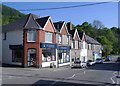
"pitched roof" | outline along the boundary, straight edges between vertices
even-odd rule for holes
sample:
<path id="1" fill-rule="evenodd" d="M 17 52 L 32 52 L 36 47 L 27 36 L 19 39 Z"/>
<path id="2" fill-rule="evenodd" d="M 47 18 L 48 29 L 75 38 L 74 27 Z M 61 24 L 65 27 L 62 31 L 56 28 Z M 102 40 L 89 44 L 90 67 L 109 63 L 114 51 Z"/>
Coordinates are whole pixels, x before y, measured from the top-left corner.
<path id="1" fill-rule="evenodd" d="M 44 28 L 45 25 L 50 16 L 46 16 L 48 17 L 43 17 L 36 19 L 36 20 L 41 27 Z"/>
<path id="2" fill-rule="evenodd" d="M 87 43 L 94 44 L 96 44 L 100 45 L 100 43 L 91 37 L 87 35 L 85 35 Z"/>
<path id="3" fill-rule="evenodd" d="M 78 30 L 78 33 L 81 40 L 83 37 L 84 32 L 82 32 Z"/>
<path id="4" fill-rule="evenodd" d="M 72 38 L 74 37 L 75 29 L 71 30 L 69 30 L 67 31 L 71 34 Z"/>
<path id="5" fill-rule="evenodd" d="M 39 18 L 36 15 L 30 13 L 30 14 L 27 15 L 9 24 L 2 26 L 2 32 L 7 32 L 12 30 L 20 30 L 20 29 L 23 29 L 26 26 L 28 27 L 28 25 L 31 25 L 32 27 L 34 27 L 34 28 L 39 28 L 39 26 L 37 25 L 37 23 L 35 23 L 34 19 Z M 27 24 L 29 24 L 27 25 Z M 29 22 L 29 23 L 28 23 Z M 32 24 L 31 24 L 32 23 Z"/>
<path id="6" fill-rule="evenodd" d="M 55 27 L 57 32 L 61 32 L 60 31 L 64 23 L 64 21 L 58 21 L 60 22 L 55 22 L 53 23 Z"/>

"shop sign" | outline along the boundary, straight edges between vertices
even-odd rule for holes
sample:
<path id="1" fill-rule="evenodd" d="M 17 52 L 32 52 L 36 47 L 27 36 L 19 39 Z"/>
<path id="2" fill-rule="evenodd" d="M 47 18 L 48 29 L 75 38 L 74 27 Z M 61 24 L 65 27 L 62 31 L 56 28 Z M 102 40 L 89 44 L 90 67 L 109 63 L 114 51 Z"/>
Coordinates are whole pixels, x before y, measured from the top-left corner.
<path id="1" fill-rule="evenodd" d="M 40 48 L 56 48 L 56 44 L 44 43 L 40 43 Z"/>
<path id="2" fill-rule="evenodd" d="M 70 50 L 70 46 L 58 46 L 56 47 L 60 50 Z"/>

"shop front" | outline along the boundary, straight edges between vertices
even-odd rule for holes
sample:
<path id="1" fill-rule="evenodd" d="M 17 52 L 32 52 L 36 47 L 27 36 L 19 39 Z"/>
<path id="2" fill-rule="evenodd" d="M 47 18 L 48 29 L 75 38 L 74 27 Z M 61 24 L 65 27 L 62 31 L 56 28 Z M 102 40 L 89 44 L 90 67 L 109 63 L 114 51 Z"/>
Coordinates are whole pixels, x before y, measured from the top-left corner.
<path id="1" fill-rule="evenodd" d="M 67 65 L 70 64 L 70 46 L 62 46 L 58 45 L 57 47 L 58 53 L 58 67 L 61 66 Z"/>
<path id="2" fill-rule="evenodd" d="M 11 64 L 17 65 L 21 65 L 22 64 L 23 50 L 23 45 L 9 45 L 9 49 L 12 50 L 12 63 Z"/>
<path id="3" fill-rule="evenodd" d="M 63 66 L 66 65 L 70 64 L 70 46 L 61 46 L 56 44 L 46 43 L 40 43 L 40 48 L 42 48 L 42 67 L 50 67 L 50 64 L 53 63 L 55 67 Z"/>
<path id="4" fill-rule="evenodd" d="M 42 67 L 49 67 L 51 63 L 55 63 L 56 61 L 56 44 L 46 43 L 40 43 L 40 48 L 42 48 Z"/>

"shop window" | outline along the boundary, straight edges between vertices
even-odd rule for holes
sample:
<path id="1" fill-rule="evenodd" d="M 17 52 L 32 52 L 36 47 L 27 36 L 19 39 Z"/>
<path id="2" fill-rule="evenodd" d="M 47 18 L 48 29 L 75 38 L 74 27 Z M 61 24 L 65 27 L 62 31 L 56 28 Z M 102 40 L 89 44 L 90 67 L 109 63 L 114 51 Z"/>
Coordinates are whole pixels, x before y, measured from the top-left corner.
<path id="1" fill-rule="evenodd" d="M 52 33 L 50 32 L 45 32 L 45 42 L 48 43 L 52 43 Z"/>
<path id="2" fill-rule="evenodd" d="M 58 56 L 59 62 L 59 64 L 70 62 L 69 52 L 66 50 L 59 50 Z"/>
<path id="3" fill-rule="evenodd" d="M 43 49 L 42 52 L 42 61 L 44 62 L 55 61 L 56 60 L 55 55 L 55 50 L 53 49 Z"/>
<path id="4" fill-rule="evenodd" d="M 36 64 L 36 49 L 28 49 L 28 59 L 27 57 L 28 66 L 35 66 Z"/>
<path id="5" fill-rule="evenodd" d="M 29 30 L 27 33 L 27 42 L 35 42 L 36 40 L 36 31 L 34 30 Z"/>
<path id="6" fill-rule="evenodd" d="M 23 51 L 20 49 L 15 49 L 17 50 L 12 50 L 12 62 L 21 62 L 23 54 Z"/>

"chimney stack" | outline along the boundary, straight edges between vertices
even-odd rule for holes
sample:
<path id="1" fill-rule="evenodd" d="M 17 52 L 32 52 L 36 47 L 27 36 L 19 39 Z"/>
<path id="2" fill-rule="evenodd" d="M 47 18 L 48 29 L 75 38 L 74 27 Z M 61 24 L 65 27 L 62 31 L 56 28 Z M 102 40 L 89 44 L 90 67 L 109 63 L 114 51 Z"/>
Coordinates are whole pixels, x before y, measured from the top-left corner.
<path id="1" fill-rule="evenodd" d="M 72 30 L 73 29 L 72 24 L 71 22 L 68 22 L 67 25 L 68 30 Z"/>

